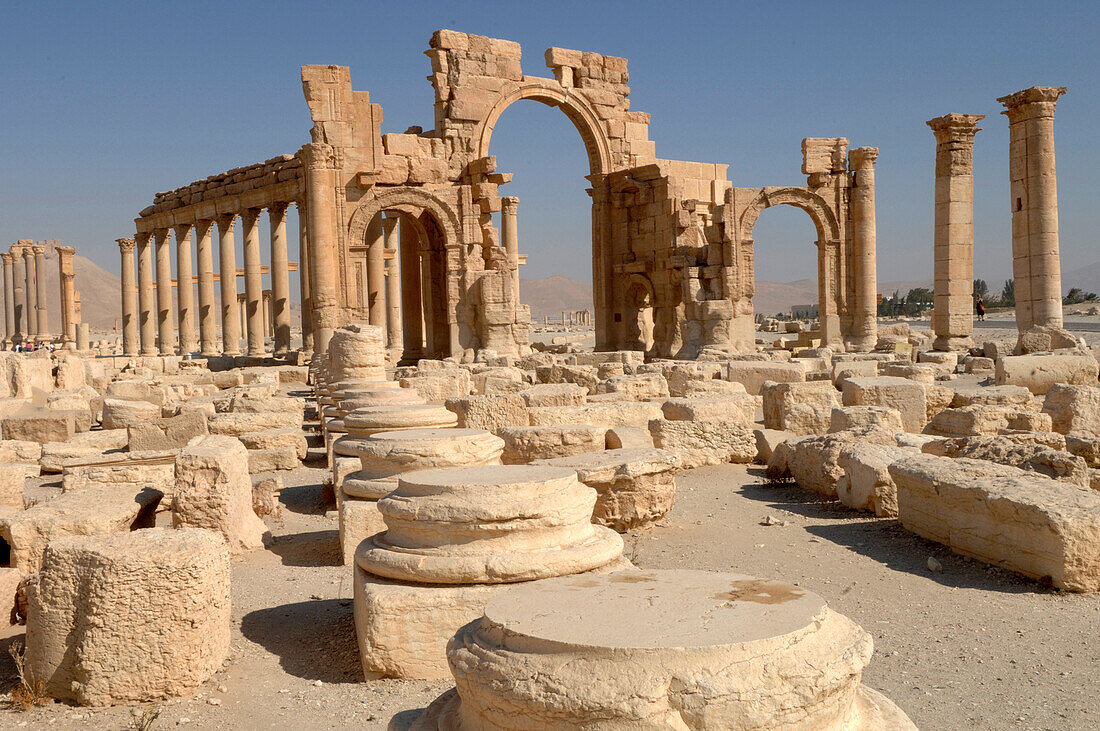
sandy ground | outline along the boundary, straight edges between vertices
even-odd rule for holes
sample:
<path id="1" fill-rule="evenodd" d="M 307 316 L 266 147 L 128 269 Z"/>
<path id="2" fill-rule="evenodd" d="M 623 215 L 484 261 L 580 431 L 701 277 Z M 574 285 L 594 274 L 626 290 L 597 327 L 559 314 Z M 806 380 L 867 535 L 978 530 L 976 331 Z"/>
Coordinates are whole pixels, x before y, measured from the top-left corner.
<path id="1" fill-rule="evenodd" d="M 858 621 L 875 639 L 875 656 L 863 680 L 896 701 L 922 729 L 1095 728 L 1100 726 L 1100 688 L 1094 674 L 1100 660 L 1100 596 L 1062 595 L 1010 574 L 961 557 L 904 531 L 895 521 L 870 518 L 816 498 L 794 486 L 765 486 L 758 467 L 725 465 L 684 472 L 679 476 L 677 506 L 661 524 L 627 535 L 628 554 L 639 567 L 726 570 L 786 579 L 822 594 L 834 608 Z M 95 710 L 54 703 L 27 711 L 0 710 L 0 727 L 132 728 L 131 714 L 154 708 L 160 715 L 151 728 L 384 728 L 395 712 L 425 706 L 450 684 L 440 681 L 361 681 L 352 620 L 350 570 L 337 564 L 336 519 L 320 502 L 320 469 L 305 468 L 287 474 L 282 521 L 269 521 L 273 539 L 270 547 L 235 562 L 233 570 L 234 623 L 231 656 L 225 667 L 192 698 L 152 705 Z M 22 638 L 23 628 L 15 627 L 0 642 L 0 678 L 14 675 L 6 647 Z M 942 562 L 941 574 L 927 570 L 929 555 Z M 786 524 L 760 525 L 768 515 Z"/>

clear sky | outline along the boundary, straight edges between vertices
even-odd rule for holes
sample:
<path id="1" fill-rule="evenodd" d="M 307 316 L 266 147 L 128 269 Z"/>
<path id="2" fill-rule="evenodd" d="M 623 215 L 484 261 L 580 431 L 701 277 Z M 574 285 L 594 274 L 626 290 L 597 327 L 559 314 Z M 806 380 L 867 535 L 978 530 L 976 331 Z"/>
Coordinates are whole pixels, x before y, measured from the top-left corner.
<path id="1" fill-rule="evenodd" d="M 917 280 L 931 278 L 934 140 L 924 121 L 949 112 L 986 114 L 975 150 L 977 275 L 995 281 L 1011 275 L 1007 123 L 995 98 L 1032 85 L 1066 85 L 1056 118 L 1063 269 L 1099 262 L 1100 207 L 1092 197 L 1100 164 L 1095 121 L 1100 114 L 1100 2 L 896 2 L 490 2 L 98 2 L 3 1 L 0 25 L 0 246 L 22 238 L 60 238 L 115 273 L 119 267 L 115 238 L 133 234 L 132 220 L 155 194 L 225 170 L 296 150 L 309 140 L 310 121 L 300 88 L 299 65 L 325 63 L 350 65 L 353 83 L 384 108 L 383 132 L 434 124 L 428 60 L 422 55 L 435 28 L 448 28 L 519 41 L 526 75 L 549 76 L 542 52 L 551 45 L 628 57 L 632 109 L 650 112 L 658 157 L 728 163 L 734 186 L 802 184 L 799 141 L 805 136 L 845 136 L 856 146 L 876 146 L 879 280 Z M 528 100 L 504 112 L 491 144 L 500 169 L 516 175 L 501 192 L 520 196 L 521 249 L 530 256 L 525 278 L 556 274 L 590 280 L 590 218 L 583 144 L 562 113 Z M 755 231 L 758 277 L 779 282 L 816 277 L 813 227 L 803 212 L 784 207 L 764 212 Z"/>

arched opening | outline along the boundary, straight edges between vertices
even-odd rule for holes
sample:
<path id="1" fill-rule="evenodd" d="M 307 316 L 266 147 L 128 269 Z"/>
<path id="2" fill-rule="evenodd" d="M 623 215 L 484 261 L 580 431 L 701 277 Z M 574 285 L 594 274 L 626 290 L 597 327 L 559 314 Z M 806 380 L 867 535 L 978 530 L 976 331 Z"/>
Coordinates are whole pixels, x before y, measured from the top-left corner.
<path id="1" fill-rule="evenodd" d="M 443 358 L 451 355 L 450 327 L 447 315 L 446 288 L 446 237 L 442 227 L 433 213 L 414 203 L 391 203 L 380 200 L 376 206 L 371 206 L 369 222 L 364 225 L 362 245 L 351 246 L 352 266 L 349 306 L 368 322 L 384 328 L 386 348 L 398 364 L 415 364 L 420 358 Z"/>
<path id="2" fill-rule="evenodd" d="M 763 210 L 751 233 L 754 250 L 755 276 L 754 313 L 767 317 L 783 316 L 798 319 L 815 319 L 820 315 L 819 249 L 817 228 L 805 212 L 790 205 L 777 205 Z"/>
<path id="3" fill-rule="evenodd" d="M 640 275 L 633 275 L 628 282 L 624 300 L 627 311 L 624 326 L 623 349 L 650 352 L 654 345 L 654 288 L 647 278 Z"/>

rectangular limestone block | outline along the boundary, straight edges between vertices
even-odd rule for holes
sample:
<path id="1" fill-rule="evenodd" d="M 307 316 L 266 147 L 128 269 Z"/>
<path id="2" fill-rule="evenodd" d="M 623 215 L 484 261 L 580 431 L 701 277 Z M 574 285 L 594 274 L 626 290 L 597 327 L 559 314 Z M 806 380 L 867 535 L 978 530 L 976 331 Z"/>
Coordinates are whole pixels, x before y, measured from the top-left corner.
<path id="1" fill-rule="evenodd" d="M 653 402 L 616 401 L 618 402 L 592 403 L 579 406 L 544 407 L 528 409 L 531 426 L 571 425 L 584 424 L 609 428 L 624 426 L 647 426 L 650 420 L 661 417 L 661 404 Z"/>
<path id="2" fill-rule="evenodd" d="M 578 406 L 585 403 L 589 390 L 584 386 L 568 383 L 547 383 L 534 385 L 519 393 L 528 407 L 573 406 Z"/>
<path id="3" fill-rule="evenodd" d="M 528 426 L 506 427 L 499 430 L 497 434 L 505 443 L 502 459 L 503 464 L 525 464 L 535 460 L 563 457 L 590 452 L 605 450 L 607 428 L 587 425 L 556 425 L 554 426 Z"/>
<path id="4" fill-rule="evenodd" d="M 207 420 L 202 413 L 191 412 L 172 417 L 155 419 L 128 426 L 128 444 L 131 451 L 161 450 L 182 448 L 194 437 L 208 435 Z"/>
<path id="5" fill-rule="evenodd" d="M 757 407 L 757 398 L 746 393 L 731 393 L 731 394 L 702 397 L 674 398 L 664 401 L 662 405 L 662 415 L 665 419 L 679 421 L 735 421 L 751 425 L 754 421 Z"/>
<path id="6" fill-rule="evenodd" d="M 842 394 L 843 406 L 877 406 L 896 409 L 901 415 L 905 431 L 919 433 L 923 428 L 927 418 L 927 405 L 924 387 L 919 383 L 905 378 L 886 376 L 881 377 L 853 378 L 844 381 Z"/>
<path id="7" fill-rule="evenodd" d="M 258 474 L 275 471 L 283 471 L 296 469 L 299 465 L 298 452 L 297 448 L 293 446 L 276 446 L 267 448 L 249 449 L 247 453 L 249 474 Z"/>
<path id="8" fill-rule="evenodd" d="M 744 385 L 748 393 L 760 396 L 764 382 L 771 381 L 779 383 L 784 382 L 801 382 L 806 380 L 805 368 L 801 363 L 770 361 L 731 361 L 727 363 L 726 374 L 726 380 L 740 383 Z"/>
<path id="9" fill-rule="evenodd" d="M 451 369 L 433 371 L 430 375 L 420 375 L 400 379 L 401 387 L 414 389 L 420 397 L 429 402 L 442 402 L 449 398 L 468 396 L 473 388 L 469 372 L 463 369 L 449 368 Z"/>
<path id="10" fill-rule="evenodd" d="M 687 421 L 656 418 L 648 423 L 655 447 L 667 450 L 679 456 L 683 468 L 692 468 L 704 465 L 730 463 L 750 463 L 758 453 L 752 425 L 730 421 Z"/>
<path id="11" fill-rule="evenodd" d="M 947 545 L 956 552 L 1051 583 L 1055 588 L 1089 593 L 1100 590 L 1100 492 L 1073 487 L 1052 479 L 986 461 L 915 454 L 892 463 L 888 469 L 897 489 L 899 519 L 903 526 L 927 539 Z"/>
<path id="12" fill-rule="evenodd" d="M 208 419 L 209 434 L 238 437 L 244 434 L 272 429 L 281 429 L 288 428 L 301 429 L 303 421 L 301 413 L 289 412 L 264 412 L 260 413 L 218 413 Z"/>
<path id="13" fill-rule="evenodd" d="M 1061 433 L 1096 437 L 1100 437 L 1100 389 L 1094 385 L 1078 385 L 1056 384 L 1047 391 L 1042 410 L 1052 418 L 1052 430 Z"/>
<path id="14" fill-rule="evenodd" d="M 839 393 L 830 380 L 820 381 L 784 383 L 766 382 L 762 388 L 764 424 L 766 428 L 787 431 L 797 435 L 823 433 L 829 430 L 832 408 L 840 406 Z"/>
<path id="15" fill-rule="evenodd" d="M 527 426 L 529 422 L 525 400 L 519 394 L 503 394 L 499 395 L 475 395 L 450 398 L 445 401 L 446 408 L 458 416 L 457 426 L 461 428 L 483 429 L 496 433 L 500 428 L 518 426 Z"/>
<path id="16" fill-rule="evenodd" d="M 354 498 L 341 494 L 338 517 L 339 538 L 343 565 L 350 565 L 354 564 L 354 554 L 360 543 L 368 537 L 386 531 L 386 526 L 381 513 L 377 507 L 377 501 Z"/>
<path id="17" fill-rule="evenodd" d="M 72 412 L 52 412 L 43 410 L 32 415 L 18 416 L 11 416 L 4 419 L 0 428 L 4 440 L 33 441 L 42 444 L 49 442 L 63 442 L 68 440 L 77 432 L 76 423 Z"/>
<path id="18" fill-rule="evenodd" d="M 125 485 L 137 488 L 149 486 L 163 493 L 166 501 L 170 500 L 174 485 L 174 474 L 175 452 L 171 450 L 162 451 L 128 452 L 75 457 L 62 462 L 62 487 L 65 492 L 85 489 L 98 485 Z"/>
<path id="19" fill-rule="evenodd" d="M 1000 385 L 1017 385 L 1026 387 L 1035 395 L 1045 394 L 1056 383 L 1096 386 L 1100 366 L 1094 356 L 1088 353 L 1074 354 L 1051 354 L 1010 355 L 998 360 L 995 367 L 995 384 Z"/>

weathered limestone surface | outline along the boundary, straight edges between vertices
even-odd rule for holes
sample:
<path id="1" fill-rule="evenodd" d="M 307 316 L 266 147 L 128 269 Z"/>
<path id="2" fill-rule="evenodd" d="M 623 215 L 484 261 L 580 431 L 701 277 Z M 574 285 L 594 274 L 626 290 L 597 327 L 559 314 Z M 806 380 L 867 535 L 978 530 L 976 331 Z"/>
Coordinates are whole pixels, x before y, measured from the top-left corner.
<path id="1" fill-rule="evenodd" d="M 243 434 L 238 438 L 249 451 L 279 448 L 285 448 L 290 450 L 297 460 L 305 460 L 308 450 L 308 442 L 303 432 L 297 429 L 271 429 L 263 431 Z"/>
<path id="2" fill-rule="evenodd" d="M 73 437 L 78 431 L 73 412 L 67 412 L 43 410 L 37 410 L 25 415 L 10 416 L 3 419 L 0 429 L 4 441 L 31 441 L 43 444 L 50 442 L 63 442 Z"/>
<path id="3" fill-rule="evenodd" d="M 894 432 L 877 426 L 866 426 L 850 430 L 818 436 L 812 436 L 786 443 L 792 448 L 786 459 L 786 467 L 790 475 L 800 487 L 827 497 L 836 497 L 838 483 L 845 472 L 839 462 L 843 448 L 853 444 L 895 445 Z M 773 453 L 773 462 L 778 455 L 777 450 Z M 769 461 L 769 474 L 771 471 L 772 461 Z"/>
<path id="4" fill-rule="evenodd" d="M 843 384 L 843 405 L 848 406 L 878 406 L 896 409 L 902 415 L 902 422 L 906 431 L 919 432 L 923 429 L 927 418 L 927 406 L 924 386 L 920 384 L 904 378 L 885 376 L 869 378 L 849 378 Z"/>
<path id="5" fill-rule="evenodd" d="M 979 436 L 940 440 L 925 445 L 922 449 L 924 453 L 957 458 L 982 459 L 1060 480 L 1081 487 L 1089 487 L 1090 477 L 1086 460 L 1061 449 L 1044 444 L 1024 441 L 1031 433 L 1021 435 Z"/>
<path id="6" fill-rule="evenodd" d="M 755 462 L 766 465 L 770 460 L 775 448 L 781 443 L 790 438 L 795 436 L 783 431 L 767 429 L 755 429 L 753 433 L 756 441 L 757 449 L 757 454 Z"/>
<path id="7" fill-rule="evenodd" d="M 40 574 L 29 593 L 26 651 L 26 671 L 31 679 L 42 680 L 49 696 L 91 706 L 150 701 L 190 694 L 222 667 L 229 650 L 231 606 L 229 556 L 224 540 L 217 533 L 195 529 L 152 529 L 108 536 L 56 538 L 45 550 Z"/>
<path id="8" fill-rule="evenodd" d="M 192 438 L 208 435 L 207 420 L 204 415 L 192 412 L 172 417 L 154 419 L 127 426 L 129 451 L 139 451 L 177 449 L 184 447 Z"/>
<path id="9" fill-rule="evenodd" d="M 565 577 L 514 588 L 488 599 L 482 618 L 461 628 L 446 650 L 457 687 L 434 702 L 410 729 L 570 729 L 590 726 L 594 717 L 608 728 L 655 729 L 722 729 L 805 728 L 916 729 L 895 705 L 861 685 L 861 674 L 872 653 L 871 636 L 848 619 L 830 610 L 821 597 L 789 584 L 737 575 L 678 570 L 616 572 L 598 576 Z"/>
<path id="10" fill-rule="evenodd" d="M 689 421 L 661 419 L 653 419 L 648 423 L 655 447 L 669 451 L 679 456 L 685 469 L 709 464 L 736 463 L 749 463 L 756 457 L 757 449 L 753 426 L 740 422 L 719 420 Z"/>
<path id="11" fill-rule="evenodd" d="M 638 402 L 625 401 L 608 403 L 592 403 L 576 406 L 542 407 L 527 409 L 531 426 L 543 426 L 589 424 L 609 428 L 624 426 L 647 426 L 650 420 L 661 417 L 661 404 L 653 402 Z"/>
<path id="12" fill-rule="evenodd" d="M 612 449 L 585 454 L 541 460 L 537 463 L 576 470 L 579 481 L 596 490 L 598 495 L 592 518 L 594 522 L 621 532 L 659 520 L 672 509 L 675 497 L 674 478 L 681 461 L 674 453 L 659 449 L 636 449 Z"/>
<path id="13" fill-rule="evenodd" d="M 805 367 L 799 363 L 767 361 L 731 361 L 727 364 L 726 373 L 726 380 L 741 383 L 749 394 L 760 395 L 764 384 L 769 381 L 778 383 L 791 382 L 801 382 L 806 380 Z"/>
<path id="14" fill-rule="evenodd" d="M 457 427 L 464 428 L 484 429 L 494 433 L 503 427 L 526 426 L 529 422 L 526 403 L 522 397 L 517 394 L 506 394 L 504 395 L 477 395 L 446 399 L 445 405 L 448 410 L 455 412 L 458 419 Z"/>
<path id="15" fill-rule="evenodd" d="M 212 435 L 202 438 L 179 452 L 175 464 L 175 493 L 172 502 L 173 526 L 204 528 L 218 532 L 224 537 L 231 553 L 235 555 L 244 551 L 262 547 L 266 527 L 252 509 L 252 487 L 248 466 L 248 452 L 240 441 L 229 437 Z"/>
<path id="16" fill-rule="evenodd" d="M 1048 353 L 1044 354 L 1009 356 L 1000 359 L 996 362 L 995 381 L 997 385 L 1015 385 L 1027 387 L 1033 394 L 1040 395 L 1044 394 L 1057 383 L 1073 385 L 1087 385 L 1096 386 L 1100 365 L 1092 354 L 1079 353 L 1075 354 Z"/>
<path id="17" fill-rule="evenodd" d="M 578 406 L 585 403 L 588 392 L 587 388 L 573 384 L 558 383 L 534 384 L 521 392 L 520 395 L 524 400 L 527 407 Z"/>
<path id="18" fill-rule="evenodd" d="M 839 479 L 836 486 L 837 496 L 841 503 L 854 509 L 871 511 L 878 517 L 892 518 L 897 516 L 897 503 L 896 488 L 888 471 L 889 465 L 904 456 L 912 454 L 912 450 L 885 444 L 856 443 L 842 448 L 837 464 L 845 472 Z"/>
<path id="19" fill-rule="evenodd" d="M 683 421 L 702 421 L 727 420 L 750 424 L 754 422 L 758 398 L 744 393 L 733 393 L 700 397 L 671 398 L 663 402 L 661 408 L 663 418 L 668 420 Z"/>
<path id="20" fill-rule="evenodd" d="M 1083 435 L 1100 437 L 1100 389 L 1095 385 L 1069 385 L 1060 383 L 1054 385 L 1047 391 L 1042 410 L 1051 417 L 1051 425 L 1053 430 L 1063 434 Z"/>
<path id="21" fill-rule="evenodd" d="M 127 429 L 115 429 L 84 432 L 76 435 L 64 442 L 51 442 L 34 446 L 39 447 L 41 468 L 43 472 L 61 473 L 64 461 L 74 458 L 108 454 L 126 450 L 130 441 Z M 19 444 L 16 442 L 4 442 L 3 444 Z"/>
<path id="22" fill-rule="evenodd" d="M 899 521 L 908 529 L 925 538 L 947 545 L 956 552 L 1046 581 L 1060 589 L 1091 592 L 1100 590 L 1100 492 L 1075 488 L 1049 478 L 983 460 L 955 459 L 918 454 L 895 462 L 888 468 L 897 488 Z"/>
<path id="23" fill-rule="evenodd" d="M 787 431 L 797 435 L 808 434 L 819 434 L 829 430 L 833 408 L 840 406 L 839 393 L 830 381 L 812 381 L 814 382 L 776 383 L 765 383 L 762 388 L 764 424 L 766 428 Z"/>
<path id="24" fill-rule="evenodd" d="M 302 425 L 301 415 L 293 412 L 263 412 L 259 413 L 217 413 L 208 420 L 208 428 L 211 435 L 217 435 L 238 437 L 244 434 L 273 429 L 279 429 L 290 428 L 301 429 Z"/>
<path id="25" fill-rule="evenodd" d="M 605 450 L 607 428 L 585 425 L 571 425 L 569 426 L 519 426 L 502 428 L 497 433 L 500 438 L 504 440 L 504 449 L 501 460 L 505 464 L 526 464 L 537 460 L 557 458 Z"/>
<path id="26" fill-rule="evenodd" d="M 843 406 L 833 408 L 831 412 L 828 432 L 836 432 L 867 425 L 874 425 L 896 431 L 905 431 L 900 412 L 893 408 L 873 406 Z"/>
<path id="27" fill-rule="evenodd" d="M 631 400 L 641 400 L 653 398 L 667 398 L 669 394 L 668 383 L 662 375 L 655 373 L 614 376 L 600 382 L 596 388 L 596 393 L 619 393 L 626 394 Z"/>
<path id="28" fill-rule="evenodd" d="M 62 489 L 67 492 L 103 484 L 131 486 L 135 488 L 151 487 L 163 493 L 165 501 L 170 501 L 173 493 L 175 451 L 170 450 L 155 451 L 124 452 L 113 454 L 75 457 L 62 462 Z"/>
<path id="29" fill-rule="evenodd" d="M 99 485 L 66 493 L 21 512 L 0 518 L 0 536 L 10 547 L 10 565 L 28 574 L 39 571 L 44 550 L 51 540 L 64 536 L 97 536 L 128 531 L 152 526 L 155 512 L 163 494 L 152 488 L 136 489 L 130 486 Z"/>
<path id="30" fill-rule="evenodd" d="M 101 423 L 104 429 L 122 429 L 158 420 L 161 415 L 161 406 L 145 400 L 124 400 L 109 398 L 105 398 Z"/>
<path id="31" fill-rule="evenodd" d="M 1051 431 L 1052 423 L 1049 415 L 1035 411 L 1030 406 L 1025 408 L 1002 406 L 972 405 L 956 408 L 944 409 L 929 422 L 923 431 L 927 434 L 948 437 L 992 435 L 1008 429 L 1036 431 Z"/>
<path id="32" fill-rule="evenodd" d="M 605 448 L 610 449 L 637 448 L 654 448 L 653 438 L 647 427 L 618 427 L 606 430 L 605 439 Z"/>

